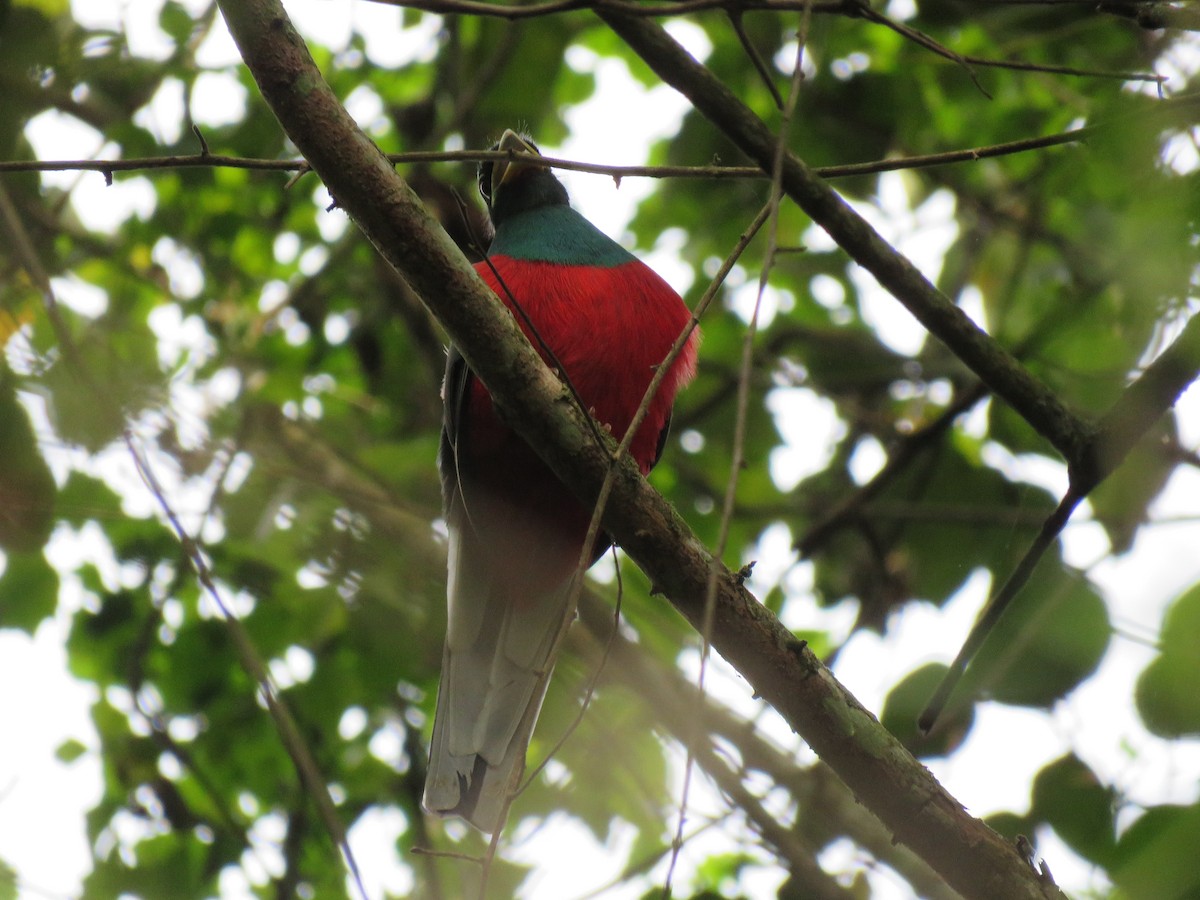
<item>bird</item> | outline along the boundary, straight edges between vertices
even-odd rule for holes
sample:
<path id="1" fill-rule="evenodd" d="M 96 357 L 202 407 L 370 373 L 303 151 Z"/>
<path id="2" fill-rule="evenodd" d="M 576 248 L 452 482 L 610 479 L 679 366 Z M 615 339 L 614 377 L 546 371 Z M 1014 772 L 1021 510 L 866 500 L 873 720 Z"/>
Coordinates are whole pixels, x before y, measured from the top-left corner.
<path id="1" fill-rule="evenodd" d="M 448 541 L 447 628 L 423 802 L 428 812 L 462 818 L 489 835 L 502 828 L 524 769 L 526 753 L 552 671 L 559 635 L 571 624 L 570 593 L 592 514 L 497 414 L 487 389 L 451 344 L 443 387 L 444 417 L 438 457 Z M 479 166 L 479 187 L 495 232 L 487 254 L 474 268 L 509 309 L 542 358 L 566 380 L 586 409 L 619 440 L 628 430 L 650 381 L 693 318 L 686 304 L 667 282 L 570 206 L 568 194 L 530 137 L 508 129 L 491 149 L 510 152 L 510 159 L 484 162 Z M 694 328 L 669 368 L 628 450 L 645 476 L 664 450 L 675 395 L 695 375 L 699 333 Z M 602 534 L 586 557 L 593 564 L 612 542 Z"/>

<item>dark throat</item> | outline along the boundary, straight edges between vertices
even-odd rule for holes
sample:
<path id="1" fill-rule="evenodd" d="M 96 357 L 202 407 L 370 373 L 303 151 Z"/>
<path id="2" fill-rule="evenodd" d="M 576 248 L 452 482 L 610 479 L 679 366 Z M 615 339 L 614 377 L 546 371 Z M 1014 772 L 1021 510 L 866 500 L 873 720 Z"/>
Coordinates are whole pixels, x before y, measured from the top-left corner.
<path id="1" fill-rule="evenodd" d="M 493 225 L 498 228 L 507 220 L 526 212 L 544 207 L 569 205 L 569 198 L 565 188 L 548 169 L 532 169 L 520 175 L 510 183 L 502 185 L 497 191 L 490 210 Z"/>

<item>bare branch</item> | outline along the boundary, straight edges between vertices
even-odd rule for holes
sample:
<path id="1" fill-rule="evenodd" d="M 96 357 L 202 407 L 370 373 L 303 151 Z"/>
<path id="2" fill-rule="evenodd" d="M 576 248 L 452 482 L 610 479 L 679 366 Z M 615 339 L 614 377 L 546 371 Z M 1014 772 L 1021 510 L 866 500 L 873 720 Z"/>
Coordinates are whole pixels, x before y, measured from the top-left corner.
<path id="1" fill-rule="evenodd" d="M 756 47 L 745 28 L 742 9 L 732 9 L 727 11 L 731 25 L 739 41 L 764 85 L 771 95 L 777 109 L 782 111 L 784 107 L 784 101 L 777 87 L 770 67 Z"/>
<path id="2" fill-rule="evenodd" d="M 230 635 L 240 663 L 254 681 L 274 722 L 281 741 L 292 760 L 298 775 L 316 805 L 323 824 L 341 854 L 362 898 L 366 900 L 368 896 L 344 826 L 338 814 L 328 787 L 291 711 L 259 655 L 249 634 L 239 619 L 231 613 L 218 588 L 199 544 L 187 532 L 166 497 L 145 456 L 136 445 L 131 433 L 125 430 L 124 441 L 139 475 L 154 498 L 177 537 L 202 587 L 219 611 Z"/>
<path id="3" fill-rule="evenodd" d="M 565 12 L 611 6 L 634 15 L 650 17 L 669 17 L 710 10 L 747 11 L 797 11 L 810 4 L 814 12 L 838 14 L 847 14 L 854 4 L 845 0 L 824 0 L 807 4 L 805 0 L 680 0 L 680 2 L 636 5 L 615 0 L 557 0 L 520 6 L 476 0 L 373 0 L 379 3 L 441 14 L 460 14 L 513 20 L 545 16 Z"/>
<path id="4" fill-rule="evenodd" d="M 1033 573 L 1042 557 L 1065 527 L 1078 504 L 1120 465 L 1130 450 L 1175 403 L 1183 390 L 1200 376 L 1200 313 L 1189 319 L 1178 337 L 1123 394 L 1104 417 L 1070 468 L 1070 486 L 1056 510 L 1045 520 L 1040 531 L 1009 577 L 989 601 L 919 719 L 918 726 L 927 733 L 932 729 L 971 660 Z"/>
<path id="5" fill-rule="evenodd" d="M 1044 522 L 1038 534 L 1013 571 L 986 606 L 929 702 L 918 718 L 918 727 L 926 734 L 931 732 L 968 665 L 1009 606 L 1030 578 L 1046 552 L 1055 542 L 1083 497 L 1071 487 L 1054 511 Z"/>
<path id="6" fill-rule="evenodd" d="M 519 6 L 475 0 L 373 0 L 379 3 L 446 15 L 466 15 L 514 20 L 539 17 L 582 10 L 610 11 L 636 17 L 665 18 L 712 10 L 722 10 L 727 13 L 740 40 L 779 106 L 783 101 L 764 68 L 761 58 L 750 44 L 740 23 L 741 14 L 751 11 L 804 11 L 857 18 L 886 27 L 941 57 L 963 66 L 979 89 L 988 96 L 970 66 L 977 66 L 1087 77 L 1149 82 L 1161 85 L 1168 77 L 1152 73 L 1089 69 L 1012 60 L 999 60 L 959 54 L 918 30 L 892 20 L 871 8 L 865 0 L 834 0 L 830 2 L 807 2 L 803 0 L 684 0 L 680 2 L 656 4 L 624 2 L 620 0 L 556 0 Z M 1161 4 L 1167 12 L 1131 14 L 1143 27 L 1162 28 L 1168 25 L 1149 23 L 1163 21 L 1187 21 L 1186 17 L 1170 15 L 1171 7 Z M 1127 7 L 1131 4 L 1113 3 L 1099 6 Z M 1115 7 L 1106 11 L 1121 14 Z"/>
<path id="7" fill-rule="evenodd" d="M 466 15 L 497 18 L 513 21 L 587 9 L 596 10 L 611 8 L 633 16 L 663 18 L 721 9 L 731 15 L 746 12 L 794 12 L 810 7 L 813 13 L 861 17 L 883 24 L 888 24 L 862 12 L 868 7 L 860 0 L 825 0 L 809 3 L 804 0 L 681 0 L 669 3 L 628 3 L 615 0 L 559 0 L 521 5 L 487 2 L 483 0 L 372 0 L 377 3 L 445 15 Z M 1149 29 L 1176 28 L 1200 30 L 1200 15 L 1180 6 L 1154 0 L 1010 0 L 993 0 L 1012 5 L 1058 4 L 1084 6 L 1089 12 L 1097 11 L 1132 19 L 1141 27 Z M 947 58 L 970 64 L 1083 76 L 1163 82 L 1165 77 L 1147 73 L 1131 73 L 1089 70 L 959 56 L 946 50 Z"/>
<path id="8" fill-rule="evenodd" d="M 311 169 L 303 159 L 263 159 L 200 153 L 202 154 L 123 159 L 27 160 L 0 161 L 0 172 L 92 171 L 106 174 L 187 168 L 229 168 L 259 171 L 307 173 Z M 1029 138 L 993 145 L 929 154 L 815 168 L 814 173 L 825 178 L 858 176 L 896 170 L 924 168 L 1014 154 L 1083 141 L 1103 126 L 1089 126 L 1041 137 Z M 770 175 L 758 166 L 659 166 L 609 165 L 544 156 L 540 163 L 553 168 L 608 176 L 617 180 L 635 177 L 709 179 L 766 179 Z M 462 163 L 469 164 L 510 158 L 505 151 L 422 151 L 388 154 L 387 158 L 394 164 Z"/>
<path id="9" fill-rule="evenodd" d="M 927 279 L 907 258 L 895 250 L 796 155 L 790 152 L 783 158 L 783 183 L 786 193 L 861 266 L 867 270 L 925 326 L 1068 460 L 1076 459 L 1088 436 L 1090 426 L 1068 409 L 1046 385 L 1037 379 Z M 771 167 L 776 139 L 768 127 L 721 82 L 654 22 L 603 11 L 598 14 L 667 82 L 682 93 L 733 142 L 765 169 Z"/>
<path id="10" fill-rule="evenodd" d="M 1142 28 L 1153 30 L 1172 28 L 1195 31 L 1200 29 L 1200 12 L 1180 3 L 1161 2 L 1157 0 L 1064 0 L 992 0 L 998 4 L 1017 6 L 1023 5 L 1038 6 L 1081 6 L 1089 9 L 1132 20 Z"/>
<path id="11" fill-rule="evenodd" d="M 959 897 L 918 857 L 902 845 L 896 845 L 887 830 L 856 802 L 843 783 L 823 763 L 799 769 L 792 754 L 775 746 L 746 721 L 709 698 L 704 698 L 697 710 L 695 689 L 678 671 L 662 664 L 641 646 L 617 635 L 611 646 L 607 678 L 620 683 L 643 700 L 656 725 L 696 752 L 697 762 L 744 813 L 794 872 L 812 873 L 813 855 L 833 836 L 844 835 L 902 874 L 923 897 L 952 900 Z M 749 770 L 765 773 L 772 782 L 789 790 L 797 801 L 797 819 L 786 838 L 779 834 L 780 823 L 759 803 L 742 807 L 740 794 L 728 789 L 733 781 L 740 784 Z M 597 595 L 585 591 L 579 606 L 581 620 L 590 637 L 576 642 L 582 652 L 595 655 L 594 645 L 607 640 L 611 611 Z M 735 773 L 714 753 L 714 735 L 736 748 L 742 762 L 742 771 Z M 819 875 L 805 879 L 810 884 L 820 880 Z"/>
<path id="12" fill-rule="evenodd" d="M 901 474 L 918 455 L 941 439 L 959 416 L 969 410 L 988 394 L 981 383 L 977 382 L 969 388 L 961 392 L 949 406 L 925 427 L 905 437 L 889 455 L 887 462 L 871 479 L 832 507 L 794 542 L 794 546 L 802 556 L 809 557 L 835 533 L 848 522 L 860 514 L 865 506 L 876 497 Z"/>
<path id="13" fill-rule="evenodd" d="M 925 33 L 906 25 L 894 21 L 863 3 L 860 14 L 863 18 L 884 26 L 937 55 L 964 67 L 977 87 L 990 99 L 990 95 L 979 82 L 971 66 L 987 67 L 1023 71 L 1032 71 L 1081 77 L 1104 78 L 1155 83 L 1160 85 L 1168 80 L 1167 76 L 1151 73 L 1111 70 L 1088 69 L 1015 60 L 999 60 L 960 54 L 944 46 Z"/>

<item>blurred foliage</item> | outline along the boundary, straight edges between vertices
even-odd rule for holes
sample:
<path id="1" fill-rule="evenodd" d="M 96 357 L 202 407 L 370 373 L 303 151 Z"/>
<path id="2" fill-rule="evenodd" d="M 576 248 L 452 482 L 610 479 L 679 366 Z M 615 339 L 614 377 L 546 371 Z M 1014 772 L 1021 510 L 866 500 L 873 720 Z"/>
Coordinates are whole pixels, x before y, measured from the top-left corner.
<path id="1" fill-rule="evenodd" d="M 1179 684 L 1200 682 L 1200 657 L 1195 650 L 1200 644 L 1200 587 L 1193 587 L 1172 604 L 1163 623 L 1158 655 L 1142 673 L 1136 685 L 1136 699 L 1139 712 L 1151 732 L 1169 738 L 1200 735 L 1200 697 L 1194 692 L 1179 690 Z"/>
<path id="2" fill-rule="evenodd" d="M 440 332 L 406 284 L 381 264 L 311 177 L 195 166 L 116 175 L 116 209 L 136 190 L 151 198 L 106 227 L 77 198 L 100 174 L 0 176 L 9 248 L 26 243 L 60 294 L 52 314 L 40 311 L 28 257 L 0 255 L 0 552 L 0 627 L 31 632 L 56 610 L 71 619 L 70 671 L 102 690 L 92 712 L 105 786 L 86 823 L 96 862 L 83 890 L 88 898 L 215 895 L 224 872 L 241 867 L 260 897 L 339 896 L 344 870 L 212 603 L 202 593 L 174 534 L 152 517 L 121 440 L 129 427 L 186 528 L 201 540 L 219 588 L 279 683 L 348 826 L 372 810 L 399 810 L 404 823 L 395 850 L 423 897 L 463 897 L 477 877 L 472 866 L 409 854 L 417 846 L 481 854 L 482 838 L 423 818 L 418 806 L 444 623 L 436 452 L 443 356 Z M 1107 126 L 1083 145 L 836 183 L 847 198 L 879 219 L 889 191 L 913 210 L 948 209 L 949 244 L 936 279 L 1074 410 L 1102 414 L 1193 303 L 1200 209 L 1193 120 L 1150 117 L 1162 105 L 1145 83 L 953 64 L 880 25 L 848 16 L 814 15 L 791 146 L 814 166 L 994 144 L 1096 123 Z M 756 557 L 763 532 L 782 523 L 806 555 L 755 588 L 784 616 L 809 590 L 821 606 L 856 605 L 859 628 L 885 632 L 911 603 L 946 604 L 975 572 L 1003 580 L 1058 499 L 1021 464 L 1054 453 L 1010 408 L 984 397 L 965 368 L 933 340 L 913 347 L 878 325 L 876 290 L 790 205 L 779 216 L 781 256 L 770 277 L 776 312 L 761 319 L 729 563 Z M 206 40 L 222 26 L 213 5 L 162 3 L 154 52 L 56 2 L 0 2 L 0 159 L 34 159 L 33 128 L 70 119 L 110 156 L 195 155 L 195 120 L 211 153 L 275 159 L 292 151 L 242 66 L 201 63 Z M 620 60 L 647 86 L 657 80 L 585 11 L 511 22 L 403 11 L 386 40 L 393 48 L 434 33 L 398 66 L 375 61 L 370 36 L 356 31 L 340 46 L 307 36 L 334 91 L 371 111 L 362 123 L 386 151 L 479 148 L 514 124 L 553 147 L 597 88 L 597 73 L 579 59 Z M 942 670 L 920 667 L 893 686 L 882 719 L 921 756 L 953 755 L 975 724 L 973 697 L 1048 710 L 1097 670 L 1113 637 L 1107 602 L 1088 577 L 1051 553 L 968 675 L 968 692 L 942 733 L 923 739 L 910 724 Z M 577 732 L 514 807 L 516 828 L 570 814 L 602 841 L 633 829 L 626 876 L 634 880 L 669 854 L 676 785 L 652 708 L 610 672 Z M 1196 897 L 1197 806 L 1151 806 L 1117 822 L 1131 802 L 1071 753 L 1038 773 L 1027 811 L 993 818 L 1011 836 L 1050 828 L 1128 897 Z M 982 4 L 929 0 L 909 8 L 907 24 L 964 54 L 1091 70 L 1150 71 L 1186 39 L 1071 4 Z M 701 373 L 677 406 L 675 437 L 654 479 L 706 541 L 716 539 L 732 447 L 746 292 L 763 266 L 762 240 L 751 245 L 705 321 Z M 763 181 L 659 180 L 629 227 L 633 244 L 647 251 L 667 229 L 682 229 L 693 304 L 768 194 Z M 1169 611 L 1159 650 L 1136 684 L 1137 709 L 1151 732 L 1169 739 L 1200 734 L 1197 587 Z M 1091 501 L 1115 554 L 1133 546 L 1170 476 L 1196 460 L 1169 417 Z M 779 113 L 725 14 L 689 16 L 691 43 L 732 90 L 771 123 Z M 625 572 L 623 607 L 639 651 L 663 672 L 690 665 L 685 628 L 637 573 Z M 484 226 L 469 165 L 405 166 L 403 172 L 469 256 Z M 744 872 L 767 868 L 787 880 L 788 860 L 750 835 L 701 861 L 690 890 L 703 897 L 740 897 Z M 694 112 L 644 154 L 652 164 L 742 163 L 729 140 Z M 541 760 L 574 719 L 592 670 L 571 654 L 560 663 L 530 755 Z M 819 469 L 790 470 L 782 434 L 804 434 L 796 400 L 827 403 L 841 423 Z M 745 35 L 784 92 L 795 55 L 795 14 L 746 13 Z M 779 772 L 729 731 L 727 751 L 794 798 L 809 771 L 793 761 Z M 41 551 L 56 529 L 108 544 L 97 557 L 56 570 Z M 530 867 L 501 859 L 490 876 L 494 897 L 516 894 Z M 64 764 L 95 751 L 81 734 L 59 747 Z M 811 628 L 802 637 L 832 657 L 842 638 Z M 864 495 L 874 456 L 899 462 Z M 857 834 L 831 820 L 820 829 L 829 841 Z M 220 117 L 199 96 L 215 88 L 225 99 Z M 9 868 L 0 862 L 0 897 L 14 896 Z M 867 896 L 861 868 L 847 895 Z M 254 862 L 267 846 L 277 866 Z"/>

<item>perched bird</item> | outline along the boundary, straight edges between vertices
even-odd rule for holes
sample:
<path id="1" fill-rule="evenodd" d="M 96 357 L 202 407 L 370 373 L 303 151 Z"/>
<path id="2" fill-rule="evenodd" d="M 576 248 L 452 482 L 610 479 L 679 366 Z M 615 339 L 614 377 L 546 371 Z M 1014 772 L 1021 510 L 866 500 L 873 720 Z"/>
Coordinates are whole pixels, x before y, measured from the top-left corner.
<path id="1" fill-rule="evenodd" d="M 526 751 L 554 663 L 552 652 L 567 623 L 570 582 L 582 553 L 591 511 L 582 505 L 517 434 L 498 418 L 487 390 L 451 346 L 443 392 L 445 416 L 438 460 L 448 532 L 448 627 L 424 799 L 430 812 L 461 816 L 488 834 L 500 829 L 522 773 Z M 690 320 L 689 309 L 666 282 L 571 208 L 566 191 L 528 138 L 509 130 L 493 148 L 523 154 L 516 159 L 481 164 L 478 182 L 496 232 L 487 258 L 475 268 L 513 313 L 536 349 L 568 379 L 586 408 L 619 439 L 625 434 L 655 371 Z M 698 336 L 694 331 L 657 393 L 629 449 L 645 475 L 663 452 L 674 395 L 694 374 Z M 598 545 L 588 557 L 593 563 L 606 547 Z"/>

